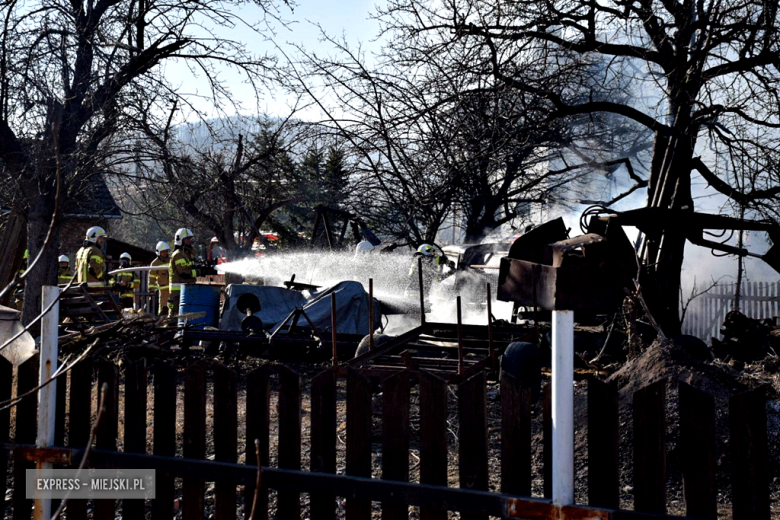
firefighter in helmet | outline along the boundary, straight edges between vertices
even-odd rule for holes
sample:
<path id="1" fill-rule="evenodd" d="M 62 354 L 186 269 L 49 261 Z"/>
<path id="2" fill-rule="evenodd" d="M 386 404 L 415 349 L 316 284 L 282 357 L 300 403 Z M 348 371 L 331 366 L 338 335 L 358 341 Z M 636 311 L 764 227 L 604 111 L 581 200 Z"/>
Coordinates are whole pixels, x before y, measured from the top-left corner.
<path id="1" fill-rule="evenodd" d="M 136 272 L 122 272 L 116 274 L 114 287 L 120 297 L 121 305 L 124 308 L 129 308 L 134 306 L 135 294 L 135 290 L 140 287 L 140 280 Z M 120 269 L 126 269 L 131 267 L 132 258 L 129 253 L 125 252 L 120 255 Z"/>
<path id="2" fill-rule="evenodd" d="M 169 284 L 169 269 L 157 270 L 150 271 L 149 277 L 150 287 L 151 291 L 159 290 L 158 297 L 158 315 L 163 316 L 168 314 Z M 150 266 L 169 266 L 170 258 L 170 248 L 166 241 L 159 241 L 156 245 L 156 258 L 151 262 Z"/>
<path id="3" fill-rule="evenodd" d="M 83 246 L 77 253 L 76 266 L 77 283 L 86 283 L 90 287 L 106 287 L 107 281 L 105 255 L 102 249 L 107 238 L 107 234 L 103 228 L 98 226 L 93 226 L 87 230 Z"/>
<path id="4" fill-rule="evenodd" d="M 434 281 L 440 281 L 448 267 L 448 262 L 447 258 L 439 249 L 428 243 L 420 245 L 415 253 L 409 274 L 409 283 L 405 291 L 405 297 L 417 297 L 419 294 L 419 275 L 417 274 L 418 258 L 422 259 L 421 263 L 422 267 L 424 290 L 425 296 L 429 293 L 431 286 Z"/>
<path id="5" fill-rule="evenodd" d="M 62 285 L 70 282 L 73 277 L 73 274 L 69 266 L 69 258 L 65 255 L 61 255 L 58 259 L 58 284 Z"/>
<path id="6" fill-rule="evenodd" d="M 180 295 L 183 284 L 188 283 L 194 283 L 198 275 L 193 258 L 193 251 L 192 244 L 194 237 L 192 231 L 186 228 L 181 228 L 176 231 L 174 242 L 174 251 L 170 258 L 169 269 L 170 293 L 168 301 L 169 315 L 173 316 L 178 315 Z"/>

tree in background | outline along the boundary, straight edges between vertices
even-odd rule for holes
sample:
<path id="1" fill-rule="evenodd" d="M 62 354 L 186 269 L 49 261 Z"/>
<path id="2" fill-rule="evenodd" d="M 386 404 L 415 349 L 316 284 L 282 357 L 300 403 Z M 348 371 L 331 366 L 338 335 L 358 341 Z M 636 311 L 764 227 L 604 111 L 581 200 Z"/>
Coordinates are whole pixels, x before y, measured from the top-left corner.
<path id="1" fill-rule="evenodd" d="M 230 101 L 229 92 L 216 73 L 214 63 L 225 64 L 239 70 L 250 83 L 258 85 L 268 77 L 270 60 L 251 54 L 243 44 L 217 35 L 239 23 L 260 33 L 265 29 L 263 20 L 253 24 L 239 18 L 234 2 L 194 2 L 179 0 L 163 3 L 144 0 L 39 0 L 35 2 L 5 2 L 2 7 L 2 36 L 0 40 L 0 157 L 4 176 L 14 187 L 1 194 L 3 207 L 15 209 L 26 218 L 31 259 L 41 254 L 41 261 L 28 275 L 23 320 L 28 323 L 40 310 L 41 285 L 56 283 L 58 217 L 68 205 L 90 195 L 91 179 L 129 157 L 125 144 L 133 138 L 144 111 L 163 111 L 177 95 L 177 87 L 166 80 L 160 65 L 173 60 L 188 64 L 208 81 L 217 104 Z M 277 5 L 273 0 L 254 0 L 262 16 L 278 17 Z M 52 245 L 40 252 L 48 234 Z M 183 97 L 180 103 L 193 109 Z"/>
<path id="2" fill-rule="evenodd" d="M 153 126 L 158 123 L 150 114 L 145 120 L 146 138 L 155 146 L 136 150 L 136 163 L 134 169 L 115 177 L 125 199 L 159 222 L 178 222 L 183 226 L 203 229 L 209 235 L 199 237 L 206 242 L 213 234 L 229 255 L 246 254 L 256 239 L 265 240 L 259 232 L 265 225 L 279 222 L 271 216 L 281 209 L 306 199 L 308 183 L 298 168 L 292 155 L 300 138 L 299 127 L 289 120 L 262 120 L 257 123 L 255 131 L 246 137 L 242 134 L 231 135 L 227 128 L 212 128 L 207 139 L 191 138 L 196 129 L 184 127 L 175 130 L 171 127 L 160 129 Z M 169 125 L 173 117 L 167 117 L 163 123 Z"/>
<path id="3" fill-rule="evenodd" d="M 450 77 L 459 77 L 467 88 L 485 75 L 535 101 L 529 105 L 551 120 L 599 116 L 606 113 L 642 126 L 654 135 L 647 185 L 647 207 L 694 211 L 690 180 L 695 169 L 711 187 L 731 199 L 777 218 L 780 183 L 776 129 L 780 126 L 780 94 L 776 87 L 780 49 L 777 3 L 748 0 L 597 2 L 582 0 L 539 2 L 535 0 L 461 0 L 445 3 L 423 0 L 399 0 L 380 13 L 386 30 L 399 35 L 399 48 L 409 50 L 403 57 L 419 51 L 435 57 Z M 642 277 L 646 297 L 655 316 L 669 337 L 680 332 L 678 301 L 685 240 L 683 225 L 645 241 L 641 251 L 644 266 Z M 734 163 L 758 161 L 745 186 L 736 179 Z M 643 95 L 626 98 L 612 95 L 633 84 Z M 729 161 L 715 159 L 728 155 Z M 713 157 L 707 149 L 717 150 Z"/>

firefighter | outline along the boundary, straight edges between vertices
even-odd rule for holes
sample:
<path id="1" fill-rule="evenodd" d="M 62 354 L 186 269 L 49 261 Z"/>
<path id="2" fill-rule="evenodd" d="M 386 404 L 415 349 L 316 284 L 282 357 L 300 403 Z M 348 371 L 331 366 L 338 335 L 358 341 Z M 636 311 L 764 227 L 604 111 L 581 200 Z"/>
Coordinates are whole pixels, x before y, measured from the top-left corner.
<path id="1" fill-rule="evenodd" d="M 151 292 L 152 291 L 158 290 L 158 315 L 163 316 L 168 314 L 169 282 L 169 272 L 167 268 L 166 270 L 156 270 L 150 271 L 149 278 Z M 170 259 L 170 247 L 165 241 L 159 241 L 156 246 L 156 258 L 151 262 L 150 266 L 168 266 Z"/>
<path id="2" fill-rule="evenodd" d="M 106 287 L 108 279 L 105 269 L 106 268 L 105 257 L 102 249 L 107 238 L 107 234 L 103 228 L 98 226 L 93 226 L 87 230 L 86 236 L 82 246 L 77 253 L 76 264 L 76 274 L 78 283 L 87 283 L 88 287 Z"/>
<path id="3" fill-rule="evenodd" d="M 73 274 L 69 266 L 69 258 L 65 255 L 61 255 L 58 259 L 58 284 L 62 285 L 70 282 L 73 277 Z"/>
<path id="4" fill-rule="evenodd" d="M 169 269 L 170 293 L 168 301 L 169 315 L 174 316 L 178 314 L 180 297 L 182 285 L 186 283 L 194 283 L 198 275 L 194 262 L 192 244 L 194 236 L 191 230 L 185 228 L 181 228 L 176 231 L 174 243 L 174 251 L 170 258 Z"/>
<path id="5" fill-rule="evenodd" d="M 115 274 L 115 281 L 114 285 L 115 289 L 120 295 L 120 301 L 123 308 L 134 307 L 135 292 L 140 286 L 140 280 L 135 272 L 123 272 Z M 125 252 L 120 255 L 120 268 L 125 269 L 131 267 L 132 258 L 129 253 Z"/>
<path id="6" fill-rule="evenodd" d="M 414 258 L 409 273 L 409 283 L 404 293 L 407 298 L 419 296 L 419 277 L 417 273 L 418 258 L 422 257 L 422 267 L 424 290 L 424 294 L 427 296 L 434 281 L 440 281 L 448 265 L 447 259 L 445 255 L 441 254 L 435 246 L 428 244 L 422 244 L 414 254 Z"/>

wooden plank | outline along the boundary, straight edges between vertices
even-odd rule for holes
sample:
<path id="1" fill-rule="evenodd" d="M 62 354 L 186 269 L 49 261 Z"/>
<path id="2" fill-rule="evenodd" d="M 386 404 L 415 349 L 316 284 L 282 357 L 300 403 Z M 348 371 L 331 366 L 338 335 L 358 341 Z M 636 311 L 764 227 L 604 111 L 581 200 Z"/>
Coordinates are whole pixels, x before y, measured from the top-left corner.
<path id="1" fill-rule="evenodd" d="M 0 355 L 0 402 L 4 402 L 10 400 L 12 395 L 13 364 Z M 7 487 L 8 465 L 8 457 L 4 451 L 0 455 L 0 495 L 3 501 L 3 506 L 0 510 L 0 516 L 5 517 L 4 513 L 6 502 L 5 500 Z M 0 410 L 0 443 L 5 443 L 10 441 L 10 421 L 11 407 L 4 410 Z"/>
<path id="2" fill-rule="evenodd" d="M 185 458 L 198 459 L 205 459 L 206 449 L 205 443 L 206 423 L 206 368 L 204 363 L 198 362 L 187 368 L 185 375 L 183 455 Z M 182 518 L 186 520 L 202 520 L 204 513 L 204 499 L 205 485 L 203 480 L 184 478 L 183 482 L 182 497 Z"/>
<path id="3" fill-rule="evenodd" d="M 213 421 L 214 461 L 237 463 L 238 445 L 237 375 L 233 370 L 220 364 L 215 364 L 213 368 L 214 384 Z M 215 482 L 215 517 L 219 520 L 234 520 L 236 516 L 237 485 L 234 480 Z"/>
<path id="4" fill-rule="evenodd" d="M 543 388 L 543 490 L 544 498 L 552 498 L 552 403 L 552 387 L 550 383 L 546 383 Z"/>
<path id="5" fill-rule="evenodd" d="M 171 363 L 158 359 L 154 365 L 153 455 L 174 456 L 176 449 L 176 419 L 177 411 L 176 394 L 177 375 L 175 369 Z M 174 500 L 175 494 L 174 479 L 166 476 L 158 476 L 156 484 L 156 497 L 152 502 L 152 520 L 170 520 L 174 513 Z"/>
<path id="6" fill-rule="evenodd" d="M 311 389 L 311 464 L 309 469 L 313 472 L 336 474 L 336 445 L 337 411 L 336 407 L 337 389 L 337 373 L 335 369 L 329 369 L 312 378 Z M 310 520 L 333 520 L 335 516 L 336 497 L 333 495 L 312 493 L 310 497 Z"/>
<path id="7" fill-rule="evenodd" d="M 403 371 L 384 380 L 382 384 L 383 397 L 382 438 L 382 479 L 409 482 L 409 413 L 410 383 L 408 371 Z M 408 520 L 408 506 L 402 504 L 382 503 L 382 520 Z"/>
<path id="8" fill-rule="evenodd" d="M 142 359 L 133 363 L 129 363 L 125 371 L 124 400 L 124 452 L 146 453 L 147 413 L 147 372 L 145 359 Z M 130 520 L 141 519 L 145 518 L 145 500 L 123 500 L 122 509 L 122 518 Z"/>
<path id="9" fill-rule="evenodd" d="M 264 366 L 254 370 L 247 375 L 246 418 L 246 444 L 245 448 L 246 464 L 256 466 L 257 462 L 255 440 L 259 441 L 261 464 L 268 466 L 270 455 L 269 433 L 270 427 L 270 375 L 268 367 Z M 264 487 L 258 491 L 258 506 L 255 515 L 256 520 L 268 520 L 268 489 Z M 244 503 L 245 518 L 250 518 L 255 490 L 254 485 L 245 486 Z"/>
<path id="10" fill-rule="evenodd" d="M 686 509 L 687 516 L 706 519 L 713 519 L 717 517 L 717 501 L 715 481 L 715 405 L 712 397 L 688 384 L 679 381 L 680 439 L 680 448 Z"/>
<path id="11" fill-rule="evenodd" d="M 634 509 L 640 512 L 665 514 L 666 508 L 666 456 L 665 381 L 661 380 L 644 387 L 634 393 L 633 397 L 634 465 Z"/>
<path id="12" fill-rule="evenodd" d="M 466 489 L 488 491 L 487 422 L 486 385 L 485 371 L 481 371 L 460 384 L 458 388 L 459 418 L 459 479 L 460 487 Z M 481 513 L 461 512 L 461 518 L 465 520 L 487 520 L 487 515 Z"/>
<path id="13" fill-rule="evenodd" d="M 588 504 L 593 507 L 599 507 L 619 509 L 619 421 L 618 392 L 616 386 L 591 377 L 588 381 L 588 433 L 587 437 L 588 447 Z"/>
<path id="14" fill-rule="evenodd" d="M 34 444 L 36 439 L 37 423 L 37 400 L 34 394 L 18 402 L 16 406 L 16 418 L 14 439 L 16 443 L 27 444 Z M 38 385 L 39 356 L 36 352 L 33 356 L 17 367 L 16 396 L 20 395 L 33 389 Z M 13 520 L 29 519 L 32 511 L 33 499 L 25 499 L 25 485 L 16 485 L 13 490 Z M 35 469 L 35 463 L 17 461 L 14 465 L 14 482 L 25 482 L 25 469 Z"/>
<path id="15" fill-rule="evenodd" d="M 751 519 L 761 520 L 770 518 L 767 432 L 766 397 L 763 387 L 732 396 L 729 401 L 730 437 L 732 472 L 732 488 L 733 520 Z"/>
<path id="16" fill-rule="evenodd" d="M 354 476 L 371 477 L 371 429 L 372 421 L 371 410 L 372 390 L 370 380 L 351 368 L 347 372 L 347 421 L 346 474 Z M 355 498 L 347 498 L 345 520 L 369 520 L 371 516 L 371 502 Z"/>
<path id="17" fill-rule="evenodd" d="M 88 443 L 91 427 L 93 372 L 93 364 L 88 360 L 84 360 L 73 367 L 68 375 L 70 379 L 68 421 L 68 445 L 72 447 L 84 448 Z M 74 499 L 68 501 L 65 509 L 66 519 L 71 520 L 87 519 L 87 500 Z M 80 461 L 73 461 L 71 468 L 77 468 Z"/>
<path id="18" fill-rule="evenodd" d="M 281 366 L 279 370 L 280 385 L 278 406 L 279 418 L 278 464 L 280 468 L 297 470 L 301 470 L 301 381 L 300 374 L 289 367 Z M 277 518 L 284 520 L 296 520 L 300 518 L 300 495 L 297 491 L 279 490 L 277 501 Z"/>
<path id="19" fill-rule="evenodd" d="M 101 418 L 96 431 L 95 444 L 96 449 L 116 451 L 117 447 L 118 423 L 118 403 L 119 383 L 118 368 L 112 361 L 104 360 L 98 363 L 98 388 L 102 389 L 106 384 L 105 401 Z M 116 515 L 116 500 L 111 499 L 94 500 L 94 512 L 93 517 L 97 520 L 113 520 Z M 103 393 L 99 390 L 99 396 Z"/>
<path id="20" fill-rule="evenodd" d="M 447 486 L 447 385 L 446 381 L 431 373 L 424 371 L 419 372 L 420 426 L 420 483 L 442 486 Z M 447 520 L 447 510 L 433 509 L 420 507 L 420 520 Z"/>
<path id="21" fill-rule="evenodd" d="M 505 372 L 501 373 L 500 390 L 502 411 L 501 416 L 501 491 L 506 494 L 525 496 L 531 496 L 532 468 L 531 423 L 531 389 L 522 387 L 520 380 Z"/>

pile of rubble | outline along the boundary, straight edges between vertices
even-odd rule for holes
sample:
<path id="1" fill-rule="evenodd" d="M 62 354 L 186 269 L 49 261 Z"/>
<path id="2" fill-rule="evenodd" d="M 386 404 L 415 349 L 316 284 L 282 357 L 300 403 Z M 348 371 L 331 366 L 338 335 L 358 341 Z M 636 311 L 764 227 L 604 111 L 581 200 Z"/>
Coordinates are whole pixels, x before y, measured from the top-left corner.
<path id="1" fill-rule="evenodd" d="M 721 329 L 722 340 L 712 338 L 712 352 L 715 357 L 730 364 L 736 368 L 741 368 L 748 364 L 760 364 L 764 371 L 771 374 L 777 373 L 780 369 L 780 328 L 772 319 L 752 319 L 737 311 L 732 311 L 727 314 Z"/>
<path id="2" fill-rule="evenodd" d="M 177 332 L 178 318 L 158 317 L 147 314 L 91 327 L 82 331 L 72 333 L 59 338 L 60 349 L 61 353 L 78 355 L 91 348 L 88 356 L 92 358 L 103 357 L 114 360 L 120 364 L 125 360 L 135 360 L 143 358 L 150 360 L 171 355 L 171 346 L 176 343 L 175 333 Z"/>

